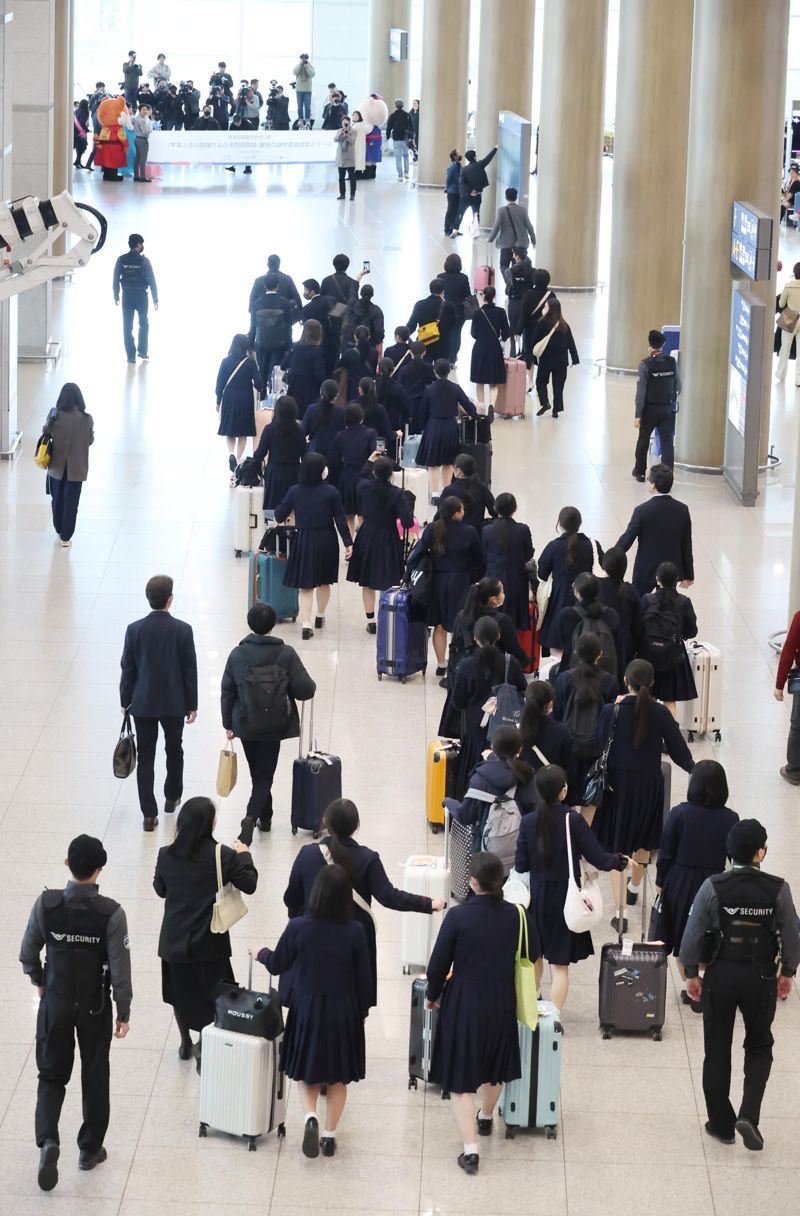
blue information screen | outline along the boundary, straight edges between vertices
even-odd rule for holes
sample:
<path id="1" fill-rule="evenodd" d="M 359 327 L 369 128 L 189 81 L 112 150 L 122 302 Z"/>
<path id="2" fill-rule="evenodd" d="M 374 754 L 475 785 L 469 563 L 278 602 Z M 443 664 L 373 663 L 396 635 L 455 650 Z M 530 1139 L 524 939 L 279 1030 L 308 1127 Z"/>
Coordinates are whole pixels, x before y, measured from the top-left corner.
<path id="1" fill-rule="evenodd" d="M 728 419 L 744 437 L 750 355 L 751 315 L 751 305 L 738 291 L 733 294 L 730 352 L 730 370 L 728 392 Z"/>
<path id="2" fill-rule="evenodd" d="M 758 209 L 735 200 L 733 207 L 730 259 L 732 263 L 750 279 L 756 281 L 769 278 L 771 273 L 771 260 L 773 220 Z"/>

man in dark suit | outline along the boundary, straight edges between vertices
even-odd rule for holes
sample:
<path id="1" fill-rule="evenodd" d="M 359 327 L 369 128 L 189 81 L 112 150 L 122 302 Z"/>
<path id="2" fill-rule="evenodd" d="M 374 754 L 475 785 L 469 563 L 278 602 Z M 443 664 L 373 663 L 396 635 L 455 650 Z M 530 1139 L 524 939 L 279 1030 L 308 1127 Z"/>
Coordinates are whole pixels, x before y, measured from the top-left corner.
<path id="1" fill-rule="evenodd" d="M 300 319 L 302 308 L 301 297 L 291 276 L 280 270 L 281 259 L 276 253 L 268 256 L 267 264 L 268 269 L 266 274 L 255 279 L 251 290 L 248 309 L 252 312 L 255 301 L 267 291 L 266 281 L 269 276 L 277 277 L 278 283 L 277 292 L 290 302 L 291 310 L 291 318 L 293 323 Z"/>
<path id="2" fill-rule="evenodd" d="M 222 722 L 228 738 L 240 737 L 251 774 L 252 790 L 239 838 L 249 848 L 256 821 L 260 830 L 270 831 L 273 813 L 272 786 L 282 739 L 299 738 L 300 730 L 296 701 L 308 701 L 315 695 L 316 685 L 294 649 L 271 635 L 277 620 L 275 610 L 268 603 L 256 602 L 248 611 L 247 622 L 251 632 L 229 655 L 222 678 L 221 691 Z"/>
<path id="3" fill-rule="evenodd" d="M 137 783 L 144 831 L 153 831 L 157 822 L 157 806 L 154 790 L 154 765 L 159 723 L 164 734 L 166 756 L 165 813 L 172 813 L 181 801 L 183 786 L 183 759 L 182 738 L 184 719 L 190 724 L 196 720 L 198 699 L 196 654 L 191 626 L 171 616 L 170 610 L 173 600 L 173 580 L 167 575 L 155 575 L 148 582 L 144 591 L 152 610 L 149 615 L 130 624 L 126 631 L 121 664 L 120 699 L 123 712 L 129 708 L 134 718 L 137 743 Z"/>
<path id="4" fill-rule="evenodd" d="M 322 349 L 326 374 L 330 376 L 337 361 L 339 350 L 338 338 L 342 321 L 338 322 L 335 333 L 329 315 L 331 309 L 336 302 L 333 298 L 321 294 L 319 281 L 312 279 L 303 280 L 303 297 L 306 302 L 303 307 L 301 319 L 303 323 L 309 320 L 317 320 L 321 326 L 323 336 Z"/>
<path id="5" fill-rule="evenodd" d="M 681 587 L 686 588 L 692 585 L 694 577 L 690 512 L 686 505 L 672 498 L 673 470 L 664 464 L 655 464 L 650 469 L 648 478 L 651 500 L 635 508 L 626 530 L 615 544 L 626 553 L 637 539 L 638 545 L 634 566 L 632 582 L 641 596 L 653 590 L 656 584 L 656 570 L 661 562 L 673 562 L 677 568 Z"/>
<path id="6" fill-rule="evenodd" d="M 434 342 L 426 342 L 426 360 L 432 362 L 439 358 L 450 360 L 451 335 L 456 323 L 456 315 L 453 305 L 444 299 L 445 284 L 439 279 L 435 279 L 430 282 L 430 292 L 429 296 L 416 302 L 408 322 L 408 329 L 412 333 L 420 327 L 434 322 L 438 322 L 439 336 Z"/>
<path id="7" fill-rule="evenodd" d="M 265 292 L 253 300 L 251 306 L 251 325 L 249 337 L 250 345 L 257 353 L 259 369 L 269 392 L 272 370 L 283 360 L 292 340 L 292 304 L 280 291 L 280 280 L 276 274 L 269 273 L 264 280 Z"/>

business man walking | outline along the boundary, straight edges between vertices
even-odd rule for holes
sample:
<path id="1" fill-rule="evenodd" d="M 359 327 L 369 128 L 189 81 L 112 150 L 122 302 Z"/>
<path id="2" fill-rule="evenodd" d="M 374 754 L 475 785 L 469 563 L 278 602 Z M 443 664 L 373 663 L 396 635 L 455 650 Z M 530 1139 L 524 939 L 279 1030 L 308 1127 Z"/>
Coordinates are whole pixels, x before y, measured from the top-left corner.
<path id="1" fill-rule="evenodd" d="M 167 575 L 155 575 L 148 582 L 144 591 L 152 611 L 149 615 L 130 624 L 127 628 L 121 662 L 120 699 L 123 712 L 129 708 L 134 718 L 137 742 L 137 782 L 144 831 L 154 831 L 158 815 L 154 787 L 154 766 L 159 724 L 164 734 L 167 768 L 164 789 L 164 813 L 172 813 L 180 803 L 183 790 L 183 756 L 182 739 L 184 720 L 193 724 L 197 715 L 197 661 L 191 626 L 171 616 L 170 611 L 173 601 L 173 580 Z"/>

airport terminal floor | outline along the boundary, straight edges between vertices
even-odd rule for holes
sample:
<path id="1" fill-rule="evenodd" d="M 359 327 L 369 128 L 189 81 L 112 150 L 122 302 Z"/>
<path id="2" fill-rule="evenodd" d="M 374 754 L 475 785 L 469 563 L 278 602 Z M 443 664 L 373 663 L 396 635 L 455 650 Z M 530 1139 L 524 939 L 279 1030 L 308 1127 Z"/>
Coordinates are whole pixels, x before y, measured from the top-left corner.
<path id="1" fill-rule="evenodd" d="M 397 184 L 391 162 L 348 203 L 336 202 L 332 169 L 166 170 L 161 185 L 102 184 L 99 173 L 78 175 L 75 196 L 102 209 L 111 223 L 107 249 L 55 291 L 55 335 L 63 344 L 57 365 L 20 367 L 21 457 L 0 467 L 0 841 L 4 870 L 0 965 L 0 1210 L 20 1216 L 47 1211 L 64 1216 L 298 1216 L 305 1212 L 519 1216 L 601 1216 L 623 1212 L 786 1216 L 797 1211 L 800 1003 L 796 987 L 775 1017 L 775 1062 L 763 1109 L 764 1153 L 724 1146 L 704 1135 L 702 1019 L 678 1002 L 678 974 L 672 970 L 663 1042 L 627 1036 L 602 1042 L 597 1026 L 597 957 L 575 966 L 565 1021 L 561 1121 L 555 1141 L 536 1133 L 482 1140 L 480 1175 L 468 1178 L 455 1165 L 461 1144 L 449 1104 L 433 1089 L 408 1090 L 409 979 L 400 973 L 400 915 L 377 907 L 379 1002 L 367 1021 L 367 1080 L 352 1087 L 334 1159 L 306 1160 L 299 1150 L 302 1120 L 296 1093 L 290 1093 L 286 1140 L 264 1137 L 255 1153 L 222 1134 L 198 1140 L 198 1076 L 177 1057 L 178 1034 L 162 995 L 157 943 L 163 905 L 151 888 L 157 849 L 172 838 L 173 823 L 162 814 L 154 834 L 143 834 L 134 781 L 113 778 L 110 758 L 119 727 L 118 663 L 126 623 L 146 613 L 144 582 L 157 571 L 175 577 L 174 613 L 194 628 L 200 668 L 200 715 L 185 731 L 185 797 L 213 793 L 220 745 L 219 684 L 227 652 L 246 634 L 247 564 L 234 558 L 227 451 L 217 432 L 213 382 L 233 334 L 246 328 L 248 289 L 274 251 L 296 280 L 328 273 L 335 252 L 371 260 L 375 297 L 391 328 L 405 319 L 453 247 L 471 268 L 474 242 L 442 237 L 443 196 Z M 800 891 L 800 791 L 781 781 L 789 710 L 772 699 L 775 660 L 767 635 L 786 626 L 798 401 L 791 374 L 773 393 L 772 439 L 783 464 L 764 478 L 757 507 L 739 508 L 721 479 L 678 473 L 674 493 L 692 508 L 697 574 L 692 594 L 703 637 L 722 648 L 726 659 L 722 740 L 693 743 L 694 758 L 713 757 L 725 764 L 735 811 L 761 819 L 769 831 L 768 867 Z M 59 1186 L 46 1196 L 37 1189 L 34 1136 L 36 995 L 16 961 L 30 907 L 43 886 L 62 887 L 67 842 L 80 831 L 102 836 L 109 859 L 100 887 L 127 909 L 135 984 L 130 1035 L 112 1045 L 109 1161 L 89 1174 L 76 1169 L 81 1086 L 76 1071 L 64 1106 Z M 314 724 L 320 745 L 342 758 L 345 794 L 359 805 L 362 841 L 378 850 L 395 882 L 405 856 L 443 847 L 427 830 L 424 809 L 424 748 L 437 729 L 443 694 L 434 675 L 379 683 L 358 589 L 342 581 L 334 591 L 324 630 L 303 643 L 298 622 L 275 630 L 297 649 L 318 685 Z M 582 362 L 568 376 L 563 417 L 495 422 L 493 490 L 512 489 L 540 553 L 564 504 L 579 506 L 587 533 L 610 545 L 646 492 L 632 478 L 633 380 L 598 375 L 593 361 L 604 353 L 606 295 L 563 296 Z M 62 383 L 80 384 L 97 434 L 72 549 L 61 549 L 53 533 L 42 472 L 33 465 L 33 443 Z M 304 841 L 289 831 L 288 802 L 294 747 L 286 744 L 277 771 L 273 831 L 253 842 L 260 886 L 232 935 L 236 978 L 246 978 L 247 948 L 274 945 L 285 923 L 282 895 L 294 854 Z M 161 307 L 151 318 L 150 364 L 127 366 L 111 286 L 112 265 L 131 231 L 141 231 L 158 280 Z M 233 841 L 249 791 L 245 773 L 229 799 L 219 804 L 218 839 Z M 606 161 L 602 246 L 608 248 L 611 163 Z M 796 261 L 800 238 L 790 233 L 781 252 L 785 268 Z M 735 1040 L 733 1096 L 741 1090 L 741 1029 Z M 467 386 L 469 342 L 465 342 L 457 377 Z M 674 769 L 673 799 L 685 793 L 686 774 Z M 643 355 L 648 328 L 675 318 L 642 317 Z M 594 934 L 596 952 L 613 934 L 607 926 Z"/>

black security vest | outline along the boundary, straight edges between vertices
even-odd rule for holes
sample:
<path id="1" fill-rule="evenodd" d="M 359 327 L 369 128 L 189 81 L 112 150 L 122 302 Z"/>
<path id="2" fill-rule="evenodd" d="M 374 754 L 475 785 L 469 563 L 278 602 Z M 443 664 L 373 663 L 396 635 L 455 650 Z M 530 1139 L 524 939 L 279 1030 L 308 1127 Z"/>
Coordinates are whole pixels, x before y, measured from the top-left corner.
<path id="1" fill-rule="evenodd" d="M 120 270 L 120 283 L 123 291 L 144 291 L 147 287 L 147 278 L 145 264 L 145 255 L 132 250 L 121 258 L 122 264 Z"/>
<path id="2" fill-rule="evenodd" d="M 655 406 L 670 405 L 676 400 L 676 377 L 677 367 L 675 359 L 671 356 L 655 355 L 643 360 L 648 371 L 645 404 Z"/>
<path id="3" fill-rule="evenodd" d="M 719 932 L 715 961 L 753 962 L 773 973 L 780 947 L 776 918 L 777 899 L 784 880 L 748 867 L 732 870 L 711 879 L 718 900 Z"/>
<path id="4" fill-rule="evenodd" d="M 107 941 L 109 920 L 120 904 L 101 895 L 78 900 L 65 900 L 63 891 L 45 891 L 42 898 L 46 945 L 45 989 L 96 1013 L 102 1009 L 107 988 L 107 970 L 108 956 Z"/>

